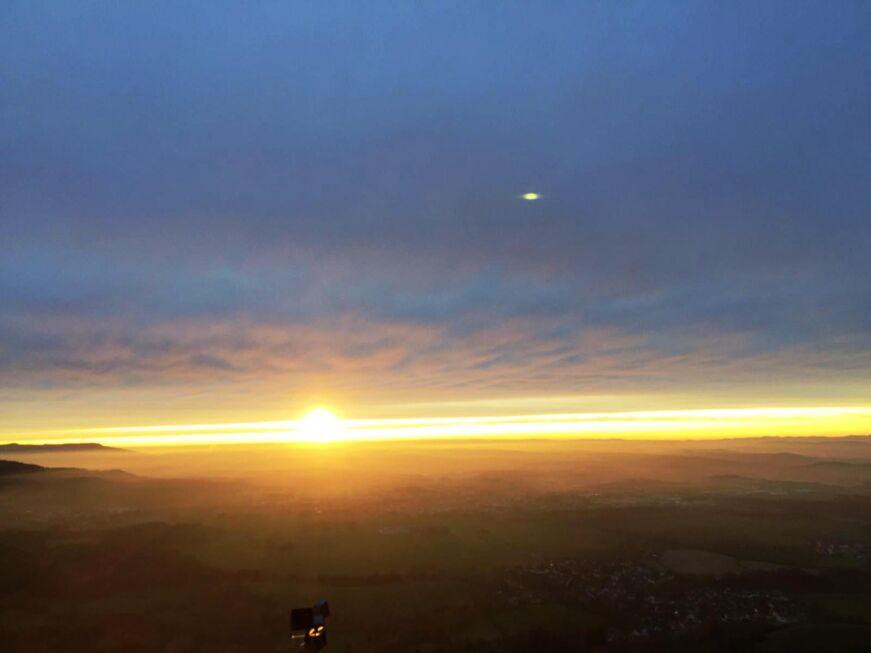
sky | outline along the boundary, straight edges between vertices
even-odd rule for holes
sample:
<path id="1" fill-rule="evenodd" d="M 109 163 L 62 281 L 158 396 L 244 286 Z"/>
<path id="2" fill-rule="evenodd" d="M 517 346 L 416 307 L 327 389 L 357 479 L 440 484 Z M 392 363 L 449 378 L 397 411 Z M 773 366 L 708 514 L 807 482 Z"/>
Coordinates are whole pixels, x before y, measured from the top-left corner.
<path id="1" fill-rule="evenodd" d="M 356 419 L 595 414 L 666 410 L 796 410 L 871 407 L 871 4 L 864 2 L 250 2 L 40 2 L 5 0 L 0 18 L 0 439 L 58 438 L 118 427 L 294 420 L 315 404 Z M 822 413 L 812 427 L 822 434 L 871 430 L 869 415 Z M 717 432 L 747 435 L 780 431 L 774 419 L 766 428 L 718 421 Z"/>

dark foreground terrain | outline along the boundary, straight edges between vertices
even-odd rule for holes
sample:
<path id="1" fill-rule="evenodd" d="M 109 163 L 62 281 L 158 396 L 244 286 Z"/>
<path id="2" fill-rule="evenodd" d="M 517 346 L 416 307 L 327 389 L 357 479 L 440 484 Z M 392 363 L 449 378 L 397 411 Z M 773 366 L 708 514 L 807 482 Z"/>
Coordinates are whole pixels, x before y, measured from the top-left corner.
<path id="1" fill-rule="evenodd" d="M 185 450 L 94 455 L 78 452 L 3 455 L 16 461 L 0 463 L 0 649 L 7 652 L 78 651 L 289 651 L 288 611 L 326 596 L 334 608 L 328 651 L 343 653 L 429 651 L 871 651 L 871 439 L 847 438 L 654 443 L 559 441 L 426 442 Z"/>

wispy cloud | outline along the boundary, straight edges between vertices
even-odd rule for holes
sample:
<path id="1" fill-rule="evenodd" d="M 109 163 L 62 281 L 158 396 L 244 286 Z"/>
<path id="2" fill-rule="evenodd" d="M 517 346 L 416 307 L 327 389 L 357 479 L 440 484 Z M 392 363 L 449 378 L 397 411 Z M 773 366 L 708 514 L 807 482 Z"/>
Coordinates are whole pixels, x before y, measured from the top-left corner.
<path id="1" fill-rule="evenodd" d="M 739 11 L 677 4 L 652 12 L 610 3 L 501 8 L 498 21 L 486 7 L 270 7 L 41 5 L 14 2 L 0 21 L 0 82 L 4 96 L 0 134 L 0 403 L 29 390 L 48 402 L 60 392 L 103 392 L 108 387 L 282 389 L 341 387 L 389 402 L 401 396 L 534 396 L 543 394 L 781 387 L 797 377 L 816 387 L 835 378 L 839 388 L 871 385 L 870 257 L 871 90 L 861 80 L 871 57 L 868 8 L 860 3 L 793 5 L 771 2 L 747 17 Z M 543 194 L 537 203 L 517 199 L 529 189 Z"/>

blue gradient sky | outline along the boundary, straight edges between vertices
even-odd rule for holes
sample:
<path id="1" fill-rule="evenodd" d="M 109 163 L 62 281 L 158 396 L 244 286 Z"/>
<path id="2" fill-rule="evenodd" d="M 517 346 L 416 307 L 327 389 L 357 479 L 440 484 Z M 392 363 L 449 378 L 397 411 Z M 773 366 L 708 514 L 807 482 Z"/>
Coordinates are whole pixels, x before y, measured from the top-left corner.
<path id="1" fill-rule="evenodd" d="M 849 404 L 869 398 L 871 378 L 871 4 L 864 2 L 571 2 L 525 3 L 273 2 L 7 2 L 0 9 L 0 238 L 0 428 L 100 424 L 183 416 L 199 419 L 285 415 L 314 400 L 338 403 L 351 412 L 421 402 L 558 398 L 565 406 L 650 407 L 666 396 L 670 405 Z M 537 203 L 519 199 L 526 190 L 544 195 Z"/>

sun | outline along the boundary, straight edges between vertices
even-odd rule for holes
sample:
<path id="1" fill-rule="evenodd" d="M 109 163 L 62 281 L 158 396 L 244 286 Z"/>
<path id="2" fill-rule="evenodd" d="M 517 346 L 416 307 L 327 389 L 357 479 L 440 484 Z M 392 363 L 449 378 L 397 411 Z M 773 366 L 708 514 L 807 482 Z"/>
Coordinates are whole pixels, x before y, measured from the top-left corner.
<path id="1" fill-rule="evenodd" d="M 341 439 L 344 429 L 341 419 L 329 410 L 318 406 L 304 415 L 297 423 L 297 435 L 300 440 L 311 442 L 329 442 Z"/>

